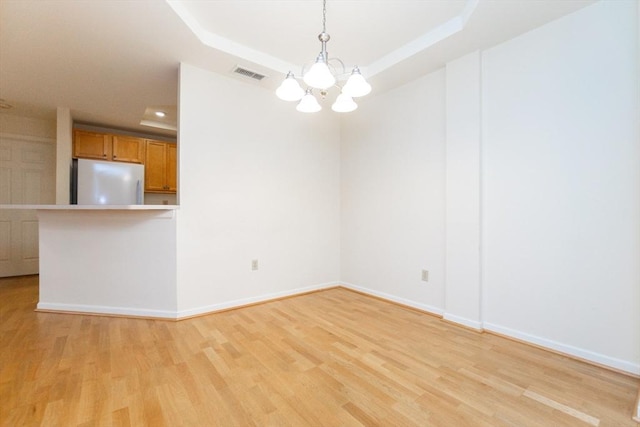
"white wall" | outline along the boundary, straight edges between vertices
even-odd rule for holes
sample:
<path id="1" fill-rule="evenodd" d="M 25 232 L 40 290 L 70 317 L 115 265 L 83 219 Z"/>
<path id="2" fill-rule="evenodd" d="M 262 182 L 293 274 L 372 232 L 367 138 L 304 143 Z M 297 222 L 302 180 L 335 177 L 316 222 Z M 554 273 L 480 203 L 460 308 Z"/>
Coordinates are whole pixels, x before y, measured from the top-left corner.
<path id="1" fill-rule="evenodd" d="M 536 342 L 640 374 L 640 156 L 637 23 L 636 1 L 608 1 L 598 3 L 489 50 L 483 53 L 483 178 L 485 327 Z"/>
<path id="2" fill-rule="evenodd" d="M 57 107 L 56 135 L 56 204 L 60 204 L 64 205 L 70 203 L 70 191 L 72 147 L 73 122 L 70 109 L 63 107 Z"/>
<path id="3" fill-rule="evenodd" d="M 446 245 L 445 253 L 446 265 L 445 306 L 444 318 L 477 329 L 482 329 L 481 302 L 480 218 L 481 180 L 480 162 L 481 154 L 481 76 L 480 71 L 481 61 L 480 52 L 476 51 L 451 62 L 446 65 L 446 191 L 445 195 L 446 215 Z"/>
<path id="4" fill-rule="evenodd" d="M 178 213 L 178 303 L 180 315 L 187 315 L 278 296 L 337 283 L 339 273 L 339 121 L 331 111 L 306 116 L 295 111 L 295 104 L 281 102 L 274 94 L 257 87 L 187 65 L 182 65 L 180 79 L 180 209 Z M 251 271 L 251 259 L 259 259 L 259 271 Z"/>
<path id="5" fill-rule="evenodd" d="M 395 90 L 363 101 L 359 109 L 342 121 L 341 182 L 342 225 L 341 238 L 341 281 L 349 286 L 440 314 L 444 307 L 444 231 L 445 111 L 444 70 L 440 70 Z M 421 269 L 429 270 L 429 282 L 421 281 Z"/>
<path id="6" fill-rule="evenodd" d="M 144 204 L 149 205 L 177 205 L 177 194 L 149 193 L 144 193 Z"/>
<path id="7" fill-rule="evenodd" d="M 56 135 L 56 119 L 50 119 L 52 120 L 38 118 L 26 117 L 5 113 L 0 113 L 0 133 L 4 133 L 55 139 Z"/>
<path id="8" fill-rule="evenodd" d="M 447 68 L 365 102 L 359 111 L 342 123 L 342 189 L 341 280 L 356 288 L 431 311 L 468 326 L 482 327 L 630 372 L 640 373 L 640 159 L 637 16 L 636 1 L 598 3 L 484 52 L 455 60 Z M 432 274 L 428 287 L 419 281 L 419 269 L 428 268 Z"/>

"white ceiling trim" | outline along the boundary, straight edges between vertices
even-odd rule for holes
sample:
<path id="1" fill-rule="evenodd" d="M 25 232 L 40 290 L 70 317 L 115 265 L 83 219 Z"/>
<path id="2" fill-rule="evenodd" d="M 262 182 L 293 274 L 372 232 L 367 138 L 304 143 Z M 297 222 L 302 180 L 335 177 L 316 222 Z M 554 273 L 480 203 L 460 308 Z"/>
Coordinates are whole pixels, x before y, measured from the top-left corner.
<path id="1" fill-rule="evenodd" d="M 372 77 L 421 52 L 439 42 L 463 30 L 470 17 L 477 7 L 479 0 L 467 0 L 460 14 L 410 42 L 375 61 L 371 64 L 359 67 L 367 77 Z M 299 67 L 280 59 L 213 33 L 203 28 L 198 21 L 187 9 L 182 0 L 165 0 L 173 10 L 203 44 L 213 48 L 252 62 L 284 74 Z"/>
<path id="2" fill-rule="evenodd" d="M 144 119 L 140 121 L 140 125 L 156 128 L 174 131 L 177 131 L 177 126 L 172 125 L 151 120 L 146 120 Z"/>
<path id="3" fill-rule="evenodd" d="M 367 77 L 372 77 L 413 56 L 460 31 L 464 29 L 470 17 L 477 7 L 479 0 L 467 0 L 460 14 L 430 31 L 377 60 L 365 68 Z"/>
<path id="4" fill-rule="evenodd" d="M 210 47 L 266 67 L 286 75 L 288 71 L 299 68 L 297 66 L 265 53 L 251 48 L 224 37 L 218 35 L 204 29 L 197 20 L 187 9 L 181 0 L 165 0 L 173 10 L 201 42 Z"/>

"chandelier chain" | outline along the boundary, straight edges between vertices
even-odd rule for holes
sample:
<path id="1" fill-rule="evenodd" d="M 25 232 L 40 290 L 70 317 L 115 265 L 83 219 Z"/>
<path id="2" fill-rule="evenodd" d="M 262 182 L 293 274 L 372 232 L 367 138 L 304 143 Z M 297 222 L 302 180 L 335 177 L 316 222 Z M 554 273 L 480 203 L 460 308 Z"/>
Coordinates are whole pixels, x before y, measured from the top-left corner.
<path id="1" fill-rule="evenodd" d="M 326 33 L 326 0 L 323 0 L 323 33 Z"/>

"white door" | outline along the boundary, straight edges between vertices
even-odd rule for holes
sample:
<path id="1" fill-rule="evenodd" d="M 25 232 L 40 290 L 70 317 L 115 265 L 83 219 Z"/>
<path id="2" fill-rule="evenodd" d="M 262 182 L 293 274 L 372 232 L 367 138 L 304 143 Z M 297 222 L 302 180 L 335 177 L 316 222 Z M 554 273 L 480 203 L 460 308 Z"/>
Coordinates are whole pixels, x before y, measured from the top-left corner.
<path id="1" fill-rule="evenodd" d="M 55 204 L 55 144 L 53 140 L 19 135 L 0 134 L 0 204 Z M 21 209 L 0 209 L 0 277 L 34 274 L 39 272 L 38 239 L 38 224 L 35 210 Z"/>

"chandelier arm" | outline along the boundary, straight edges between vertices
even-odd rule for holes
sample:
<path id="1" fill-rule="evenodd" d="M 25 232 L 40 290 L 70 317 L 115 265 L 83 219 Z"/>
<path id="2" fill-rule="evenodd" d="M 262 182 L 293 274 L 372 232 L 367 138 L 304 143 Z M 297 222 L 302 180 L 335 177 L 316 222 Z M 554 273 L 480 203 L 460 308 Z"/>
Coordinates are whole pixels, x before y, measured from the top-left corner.
<path id="1" fill-rule="evenodd" d="M 327 59 L 327 65 L 334 69 L 334 73 L 333 73 L 337 78 L 337 76 L 341 76 L 347 74 L 346 68 L 344 62 L 340 59 L 336 57 L 332 58 Z M 337 68 L 332 64 L 330 64 L 331 60 L 339 63 L 342 69 L 342 72 L 339 72 L 339 69 L 335 69 Z"/>

